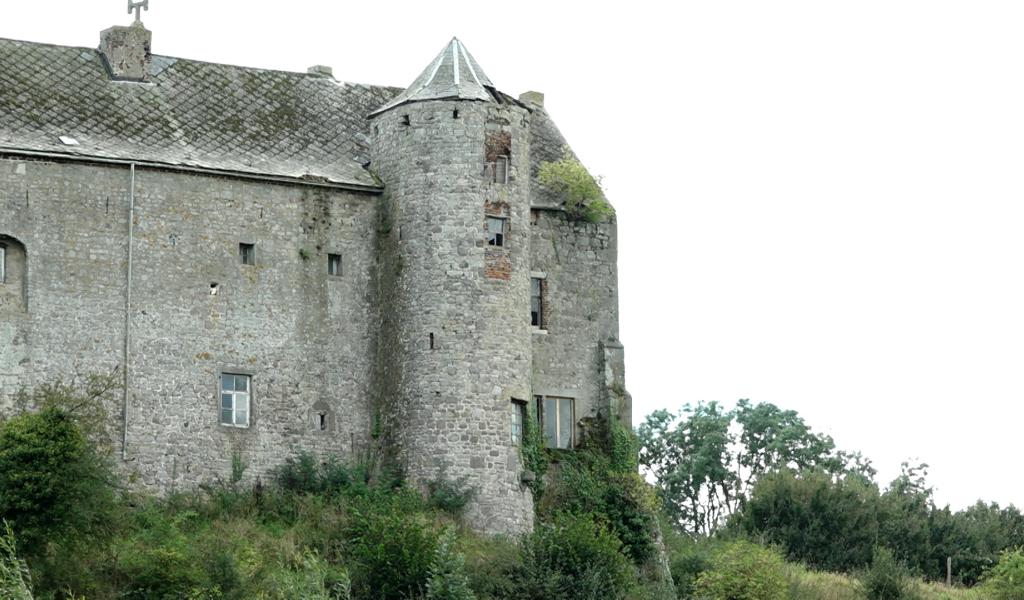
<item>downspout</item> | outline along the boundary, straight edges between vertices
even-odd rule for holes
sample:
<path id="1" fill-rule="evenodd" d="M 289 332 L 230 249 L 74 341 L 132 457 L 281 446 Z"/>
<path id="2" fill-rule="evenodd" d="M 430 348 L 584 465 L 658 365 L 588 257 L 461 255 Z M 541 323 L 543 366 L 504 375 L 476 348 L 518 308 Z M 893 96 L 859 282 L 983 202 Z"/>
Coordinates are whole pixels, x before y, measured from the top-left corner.
<path id="1" fill-rule="evenodd" d="M 122 460 L 128 461 L 128 425 L 129 385 L 131 324 L 133 253 L 134 206 L 135 202 L 135 164 L 133 161 L 130 165 L 128 231 L 127 264 L 126 298 L 125 303 L 125 329 L 123 355 L 123 426 L 122 449 Z"/>

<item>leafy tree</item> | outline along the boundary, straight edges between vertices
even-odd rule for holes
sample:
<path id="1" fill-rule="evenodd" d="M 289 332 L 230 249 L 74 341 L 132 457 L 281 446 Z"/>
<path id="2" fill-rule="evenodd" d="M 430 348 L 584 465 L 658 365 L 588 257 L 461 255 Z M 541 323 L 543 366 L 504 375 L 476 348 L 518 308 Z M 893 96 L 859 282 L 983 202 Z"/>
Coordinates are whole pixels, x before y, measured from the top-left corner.
<path id="1" fill-rule="evenodd" d="M 1019 600 L 1024 599 L 1024 551 L 1018 549 L 1002 553 L 998 562 L 992 569 L 985 574 L 981 587 L 987 597 L 996 600 Z"/>
<path id="2" fill-rule="evenodd" d="M 821 471 L 794 472 L 785 470 L 766 475 L 757 481 L 749 499 L 730 521 L 730 528 L 758 540 L 781 547 L 790 560 L 803 562 L 820 570 L 847 571 L 865 566 L 870 563 L 877 536 L 879 493 L 876 487 L 865 483 L 858 477 L 834 478 Z"/>

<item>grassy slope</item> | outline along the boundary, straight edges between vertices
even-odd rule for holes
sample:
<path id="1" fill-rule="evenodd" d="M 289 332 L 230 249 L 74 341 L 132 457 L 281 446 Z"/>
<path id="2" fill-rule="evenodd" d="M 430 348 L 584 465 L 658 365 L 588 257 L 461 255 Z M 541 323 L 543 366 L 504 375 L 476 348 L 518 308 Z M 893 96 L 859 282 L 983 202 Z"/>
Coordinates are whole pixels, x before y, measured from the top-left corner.
<path id="1" fill-rule="evenodd" d="M 859 594 L 857 582 L 850 577 L 836 574 L 811 571 L 799 565 L 788 564 L 786 573 L 790 588 L 789 596 L 791 600 L 862 600 L 863 596 Z M 921 600 L 981 600 L 985 598 L 980 592 L 973 590 L 947 587 L 940 584 L 929 584 L 921 583 L 919 589 Z"/>

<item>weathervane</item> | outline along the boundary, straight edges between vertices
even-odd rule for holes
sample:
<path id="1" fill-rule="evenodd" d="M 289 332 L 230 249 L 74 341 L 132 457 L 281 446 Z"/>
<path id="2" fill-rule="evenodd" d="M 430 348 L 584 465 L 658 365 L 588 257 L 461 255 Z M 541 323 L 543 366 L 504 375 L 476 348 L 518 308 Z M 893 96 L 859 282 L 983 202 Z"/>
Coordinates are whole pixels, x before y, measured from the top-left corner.
<path id="1" fill-rule="evenodd" d="M 131 1 L 133 0 L 128 0 L 128 13 L 130 14 L 134 9 L 135 13 L 135 23 L 141 23 L 141 11 L 144 10 L 148 11 L 149 5 L 149 0 L 143 0 L 136 2 Z"/>

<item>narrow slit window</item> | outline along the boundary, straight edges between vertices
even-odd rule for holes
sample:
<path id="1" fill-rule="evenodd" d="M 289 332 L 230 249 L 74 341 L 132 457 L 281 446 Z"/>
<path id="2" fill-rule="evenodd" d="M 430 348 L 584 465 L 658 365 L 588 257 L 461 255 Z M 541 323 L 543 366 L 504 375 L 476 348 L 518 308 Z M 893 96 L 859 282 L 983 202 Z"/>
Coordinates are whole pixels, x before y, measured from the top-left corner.
<path id="1" fill-rule="evenodd" d="M 328 254 L 328 275 L 342 277 L 342 263 L 340 254 Z"/>
<path id="2" fill-rule="evenodd" d="M 318 413 L 319 427 L 320 431 L 325 431 L 327 428 L 327 414 L 323 412 Z"/>
<path id="3" fill-rule="evenodd" d="M 239 254 L 241 263 L 245 265 L 256 265 L 255 248 L 255 244 L 247 243 L 239 243 Z"/>
<path id="4" fill-rule="evenodd" d="M 544 302 L 544 280 L 540 278 L 531 278 L 531 293 L 530 297 L 531 307 L 531 326 L 541 329 L 545 329 Z"/>
<path id="5" fill-rule="evenodd" d="M 506 219 L 495 217 L 487 217 L 487 242 L 489 246 L 503 247 L 506 235 Z"/>
<path id="6" fill-rule="evenodd" d="M 227 426 L 240 427 L 249 427 L 249 422 L 251 389 L 250 391 L 251 378 L 247 375 L 223 373 L 220 378 L 220 423 Z"/>
<path id="7" fill-rule="evenodd" d="M 6 247 L 0 244 L 0 284 L 6 283 Z"/>

